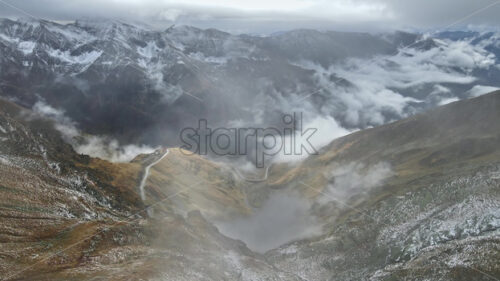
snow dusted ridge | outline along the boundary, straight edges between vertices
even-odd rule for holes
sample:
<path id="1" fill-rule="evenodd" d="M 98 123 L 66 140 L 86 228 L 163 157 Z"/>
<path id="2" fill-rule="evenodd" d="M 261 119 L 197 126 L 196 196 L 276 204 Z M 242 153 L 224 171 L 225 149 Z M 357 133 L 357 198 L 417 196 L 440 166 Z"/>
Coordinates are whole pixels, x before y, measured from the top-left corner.
<path id="1" fill-rule="evenodd" d="M 182 51 L 190 48 L 189 44 L 199 44 L 195 41 L 203 40 L 208 45 L 219 46 L 228 45 L 212 55 L 208 55 L 202 52 L 193 52 L 193 58 L 206 62 L 219 63 L 228 59 L 218 58 L 223 54 L 229 53 L 234 56 L 244 57 L 248 50 L 245 45 L 235 47 L 241 51 L 237 52 L 232 50 L 232 44 L 238 45 L 237 40 L 219 37 L 213 39 L 206 35 L 204 31 L 195 28 L 185 27 L 178 28 L 171 34 L 151 30 L 144 26 L 132 25 L 112 20 L 92 21 L 78 21 L 74 24 L 62 25 L 46 21 L 42 21 L 36 25 L 31 21 L 13 21 L 5 19 L 0 22 L 3 28 L 0 32 L 0 43 L 20 52 L 22 56 L 27 57 L 33 56 L 42 60 L 46 64 L 65 66 L 64 71 L 70 74 L 75 74 L 95 63 L 113 66 L 133 62 L 137 67 L 148 69 L 159 62 L 166 66 L 178 63 L 182 64 L 186 58 Z M 51 57 L 53 61 L 46 61 L 47 56 Z M 81 65 L 78 69 L 70 66 Z M 215 51 L 205 50 L 210 53 Z"/>
<path id="2" fill-rule="evenodd" d="M 443 33 L 427 36 L 398 32 L 388 34 L 346 33 L 329 31 L 295 30 L 270 36 L 235 35 L 213 29 L 205 30 L 187 26 L 172 27 L 160 32 L 146 26 L 111 20 L 83 20 L 65 25 L 44 21 L 14 21 L 6 19 L 0 21 L 0 48 L 5 55 L 0 58 L 0 82 L 13 85 L 3 89 L 2 94 L 17 99 L 24 104 L 32 105 L 42 98 L 51 106 L 63 108 L 75 122 L 92 129 L 102 128 L 98 134 L 108 134 L 121 139 L 123 132 L 118 128 L 127 126 L 138 138 L 156 144 L 165 139 L 163 135 L 153 136 L 149 129 L 156 126 L 156 131 L 174 131 L 193 125 L 190 119 L 208 115 L 212 123 L 235 122 L 247 127 L 266 126 L 276 123 L 277 115 L 298 111 L 308 112 L 305 122 L 317 127 L 317 122 L 336 124 L 342 132 L 376 126 L 400 119 L 429 108 L 484 94 L 493 89 L 500 88 L 499 48 L 498 35 L 494 33 L 471 33 L 469 37 Z M 418 43 L 410 48 L 400 49 L 408 39 Z M 100 126 L 104 120 L 114 120 L 112 129 Z M 14 80 L 11 73 L 21 73 Z"/>

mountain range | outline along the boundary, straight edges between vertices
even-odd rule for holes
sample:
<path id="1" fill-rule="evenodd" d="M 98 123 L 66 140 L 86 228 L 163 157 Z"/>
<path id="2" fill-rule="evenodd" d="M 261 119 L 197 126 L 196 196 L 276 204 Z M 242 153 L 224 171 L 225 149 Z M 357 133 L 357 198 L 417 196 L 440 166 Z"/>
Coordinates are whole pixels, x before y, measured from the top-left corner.
<path id="1" fill-rule="evenodd" d="M 381 125 L 445 103 L 486 93 L 500 87 L 498 57 L 500 49 L 497 32 L 442 32 L 429 35 L 398 32 L 379 34 L 307 30 L 294 30 L 267 36 L 235 35 L 213 29 L 205 30 L 187 26 L 176 26 L 160 31 L 141 25 L 111 20 L 81 20 L 65 25 L 43 20 L 17 20 L 1 19 L 0 24 L 0 67 L 1 95 L 28 108 L 42 102 L 62 112 L 87 134 L 111 136 L 123 144 L 179 145 L 178 132 L 184 128 L 196 126 L 200 118 L 207 119 L 213 126 L 226 127 L 242 126 L 251 127 L 271 126 L 281 128 L 281 114 L 295 112 L 307 112 L 305 123 L 319 118 L 332 118 L 342 127 L 350 131 Z"/>
<path id="2" fill-rule="evenodd" d="M 308 30 L 293 30 L 262 36 L 229 33 L 186 26 L 172 26 L 164 30 L 113 20 L 90 19 L 64 24 L 49 21 L 0 19 L 0 280 L 238 280 L 247 281 L 386 280 L 500 280 L 500 40 L 497 32 L 461 30 L 423 34 L 395 32 L 377 34 Z M 210 125 L 225 128 L 283 128 L 283 114 L 301 113 L 305 127 L 318 129 L 317 153 L 292 159 L 280 155 L 270 161 L 264 170 L 248 169 L 239 158 L 217 159 L 210 155 L 199 155 L 180 148 L 179 132 L 205 119 Z"/>

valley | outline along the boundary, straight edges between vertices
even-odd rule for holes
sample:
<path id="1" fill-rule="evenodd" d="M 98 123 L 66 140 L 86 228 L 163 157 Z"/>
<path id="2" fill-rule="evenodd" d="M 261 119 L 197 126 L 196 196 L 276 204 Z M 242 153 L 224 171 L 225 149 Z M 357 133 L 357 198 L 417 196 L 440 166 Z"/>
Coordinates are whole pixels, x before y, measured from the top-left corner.
<path id="1" fill-rule="evenodd" d="M 51 121 L 37 116 L 29 110 L 5 101 L 0 102 L 1 241 L 0 272 L 3 280 L 224 280 L 492 280 L 500 276 L 499 260 L 500 168 L 500 92 L 494 92 L 477 98 L 456 102 L 379 127 L 359 131 L 336 140 L 321 149 L 320 153 L 297 163 L 279 163 L 271 166 L 263 181 L 244 181 L 231 167 L 176 148 L 163 149 L 151 155 L 139 155 L 129 163 L 114 163 L 76 153 L 61 137 Z M 231 239 L 225 235 L 233 223 L 260 213 L 271 220 L 287 218 L 288 211 L 292 213 L 292 224 L 301 219 L 314 232 L 259 253 L 237 239 L 251 239 L 238 232 Z M 282 198 L 298 198 L 292 209 L 279 207 L 269 209 L 266 204 L 276 193 Z M 268 231 L 275 231 L 282 226 L 278 224 L 265 226 Z M 214 226 L 225 222 L 226 229 Z M 288 238 L 277 232 L 276 237 Z"/>

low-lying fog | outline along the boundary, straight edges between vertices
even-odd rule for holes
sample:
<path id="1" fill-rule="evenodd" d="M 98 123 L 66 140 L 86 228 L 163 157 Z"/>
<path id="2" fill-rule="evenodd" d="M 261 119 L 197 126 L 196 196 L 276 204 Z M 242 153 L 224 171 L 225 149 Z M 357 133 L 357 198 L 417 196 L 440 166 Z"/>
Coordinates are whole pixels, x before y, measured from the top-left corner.
<path id="1" fill-rule="evenodd" d="M 214 222 L 221 233 L 231 238 L 243 241 L 250 249 L 262 253 L 273 249 L 292 241 L 310 238 L 322 234 L 322 227 L 325 222 L 320 220 L 313 212 L 312 208 L 315 204 L 320 206 L 332 204 L 341 209 L 349 208 L 349 199 L 353 196 L 368 196 L 371 189 L 383 184 L 386 179 L 393 175 L 393 171 L 388 163 L 381 162 L 369 167 L 365 164 L 352 162 L 345 165 L 341 165 L 327 169 L 325 175 L 329 182 L 325 189 L 320 190 L 320 195 L 313 199 L 306 199 L 297 192 L 285 190 L 278 190 L 271 193 L 261 207 L 254 209 L 252 214 L 246 217 L 225 221 L 218 221 Z M 298 188 L 306 189 L 311 188 L 321 188 L 304 185 L 299 183 Z"/>

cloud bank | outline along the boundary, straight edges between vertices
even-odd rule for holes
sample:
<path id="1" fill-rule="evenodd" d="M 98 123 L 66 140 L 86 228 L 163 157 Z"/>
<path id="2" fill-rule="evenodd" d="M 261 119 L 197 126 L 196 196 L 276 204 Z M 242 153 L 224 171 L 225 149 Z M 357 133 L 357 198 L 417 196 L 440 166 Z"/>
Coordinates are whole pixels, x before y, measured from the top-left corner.
<path id="1" fill-rule="evenodd" d="M 371 166 L 361 163 L 354 162 L 336 168 L 330 171 L 326 176 L 329 183 L 326 189 L 320 197 L 318 201 L 323 204 L 328 202 L 343 201 L 347 201 L 352 196 L 357 196 L 365 194 L 375 187 L 379 186 L 388 178 L 394 174 L 391 167 L 388 163 L 381 162 Z"/>
<path id="2" fill-rule="evenodd" d="M 445 85 L 450 84 L 467 85 L 477 81 L 472 71 L 488 69 L 495 66 L 495 56 L 479 46 L 474 46 L 463 41 L 456 42 L 435 40 L 439 46 L 424 50 L 414 48 L 406 49 L 392 56 L 380 56 L 370 60 L 354 58 L 348 59 L 343 63 L 331 65 L 328 69 L 308 61 L 300 63 L 301 67 L 315 71 L 318 84 L 325 90 L 317 94 L 326 98 L 321 107 L 321 113 L 333 116 L 336 120 L 350 128 L 360 128 L 381 125 L 394 120 L 409 116 L 415 112 L 414 108 L 425 99 L 436 98 L 435 105 L 439 105 L 451 99 L 457 99 Z M 348 86 L 340 85 L 338 78 L 332 80 L 331 76 L 340 77 L 349 81 L 352 85 Z"/>
<path id="3" fill-rule="evenodd" d="M 8 2 L 24 11 L 37 17 L 59 20 L 73 20 L 79 17 L 109 17 L 148 22 L 163 28 L 172 23 L 211 27 L 234 31 L 251 32 L 271 32 L 285 29 L 302 28 L 331 29 L 361 29 L 365 30 L 403 28 L 433 28 L 444 27 L 460 19 L 466 19 L 459 24 L 481 24 L 498 25 L 500 21 L 498 17 L 498 7 L 493 6 L 480 12 L 480 16 L 473 13 L 492 4 L 492 1 L 482 0 L 471 1 L 463 0 L 439 0 L 423 2 L 417 2 L 409 0 L 288 0 L 267 1 L 221 0 L 212 1 L 192 0 L 181 1 L 177 0 L 75 0 L 71 1 L 55 0 L 22 0 Z M 0 16 L 17 16 L 25 14 L 4 4 L 4 9 L 0 9 Z"/>
<path id="4" fill-rule="evenodd" d="M 500 88 L 496 87 L 481 85 L 475 85 L 475 86 L 471 88 L 468 92 L 469 96 L 472 97 L 476 97 L 495 91 L 500 90 Z"/>
<path id="5" fill-rule="evenodd" d="M 290 241 L 304 238 L 319 234 L 321 230 L 320 226 L 313 216 L 310 215 L 310 203 L 297 195 L 278 192 L 270 195 L 270 196 L 261 208 L 255 209 L 253 214 L 248 217 L 231 221 L 217 222 L 216 224 L 219 230 L 226 236 L 244 241 L 250 249 L 263 253 L 268 250 L 275 248 Z"/>
<path id="6" fill-rule="evenodd" d="M 65 111 L 52 107 L 43 101 L 39 101 L 34 104 L 32 110 L 36 113 L 54 121 L 55 128 L 60 132 L 65 140 L 73 146 L 74 150 L 78 153 L 107 160 L 114 162 L 128 162 L 140 154 L 148 154 L 154 152 L 156 149 L 145 145 L 120 145 L 118 141 L 106 136 L 97 136 L 84 134 L 77 128 L 77 124 L 65 115 Z"/>

